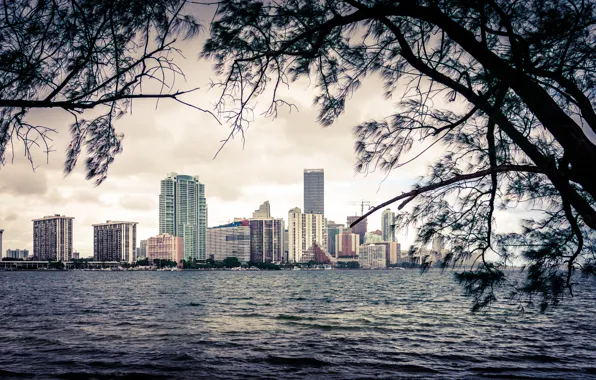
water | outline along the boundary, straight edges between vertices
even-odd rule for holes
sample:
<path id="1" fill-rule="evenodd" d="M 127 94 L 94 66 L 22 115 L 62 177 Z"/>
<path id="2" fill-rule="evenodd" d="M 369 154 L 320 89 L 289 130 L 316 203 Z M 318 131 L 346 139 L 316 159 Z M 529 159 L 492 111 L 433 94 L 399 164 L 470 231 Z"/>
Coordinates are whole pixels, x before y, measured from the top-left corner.
<path id="1" fill-rule="evenodd" d="M 449 276 L 433 272 L 422 276 L 416 271 L 215 272 L 4 272 L 0 273 L 0 378 L 72 379 L 149 378 L 175 379 L 198 378 L 315 378 L 505 378 L 596 378 L 596 329 L 594 325 L 596 286 L 584 287 L 579 297 L 567 299 L 559 309 L 545 315 L 530 312 L 520 315 L 511 308 L 496 308 L 485 314 L 469 315 L 469 302 Z"/>

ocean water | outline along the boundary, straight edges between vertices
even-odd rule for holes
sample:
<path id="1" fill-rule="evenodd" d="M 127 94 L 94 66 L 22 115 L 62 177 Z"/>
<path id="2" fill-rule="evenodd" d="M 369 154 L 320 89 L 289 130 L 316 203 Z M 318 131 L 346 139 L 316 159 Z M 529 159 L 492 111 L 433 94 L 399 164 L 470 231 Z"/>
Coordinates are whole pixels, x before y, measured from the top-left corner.
<path id="1" fill-rule="evenodd" d="M 512 306 L 503 303 L 483 314 L 469 314 L 470 303 L 450 275 L 433 271 L 421 276 L 417 270 L 387 271 L 150 272 L 0 272 L 0 378 L 71 379 L 196 379 L 268 378 L 273 379 L 439 378 L 450 379 L 506 378 L 596 378 L 596 285 L 585 284 L 576 290 L 576 298 L 566 298 L 557 310 L 542 315 L 530 310 L 521 314 Z"/>

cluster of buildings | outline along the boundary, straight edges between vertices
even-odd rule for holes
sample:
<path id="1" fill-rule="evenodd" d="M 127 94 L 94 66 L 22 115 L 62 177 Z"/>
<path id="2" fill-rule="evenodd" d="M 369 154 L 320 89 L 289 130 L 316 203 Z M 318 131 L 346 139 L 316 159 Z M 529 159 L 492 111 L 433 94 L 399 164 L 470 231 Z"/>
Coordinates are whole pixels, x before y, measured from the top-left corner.
<path id="1" fill-rule="evenodd" d="M 238 217 L 228 224 L 207 228 L 208 211 L 204 184 L 200 182 L 198 177 L 169 173 L 160 183 L 159 206 L 159 234 L 137 242 L 137 222 L 109 221 L 93 225 L 93 260 L 132 263 L 141 259 L 181 261 L 203 261 L 207 259 L 222 260 L 229 257 L 236 257 L 241 263 L 306 263 L 313 262 L 331 264 L 340 261 L 356 261 L 364 268 L 381 268 L 404 261 L 395 231 L 395 215 L 389 208 L 382 213 L 382 230 L 368 231 L 366 218 L 350 228 L 359 216 L 348 216 L 345 224 L 327 220 L 325 216 L 324 169 L 305 169 L 304 174 L 304 208 L 295 207 L 289 210 L 286 224 L 285 219 L 272 217 L 270 203 L 266 201 L 248 217 Z M 57 214 L 33 220 L 33 255 L 26 250 L 6 250 L 6 257 L 45 261 L 52 260 L 64 262 L 79 258 L 78 253 L 73 251 L 73 218 Z M 443 246 L 432 246 L 439 253 L 443 251 Z M 2 252 L 2 230 L 0 230 L 0 252 Z"/>

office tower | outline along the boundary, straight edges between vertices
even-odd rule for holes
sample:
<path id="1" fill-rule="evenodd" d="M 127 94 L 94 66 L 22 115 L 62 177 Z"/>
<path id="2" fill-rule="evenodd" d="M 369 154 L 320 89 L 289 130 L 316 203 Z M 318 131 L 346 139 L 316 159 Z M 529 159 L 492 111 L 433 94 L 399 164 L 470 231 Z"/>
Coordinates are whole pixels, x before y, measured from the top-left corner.
<path id="1" fill-rule="evenodd" d="M 169 173 L 165 180 L 161 180 L 161 189 L 159 199 L 159 234 L 166 234 L 183 237 L 184 255 L 185 260 L 206 260 L 207 215 L 208 216 L 204 184 L 200 183 L 197 176 L 179 175 L 175 173 Z"/>
<path id="2" fill-rule="evenodd" d="M 135 256 L 136 252 L 136 238 L 137 222 L 109 221 L 105 223 L 93 225 L 94 231 L 94 261 L 112 261 L 134 263 L 136 260 Z"/>
<path id="3" fill-rule="evenodd" d="M 7 249 L 5 258 L 21 259 L 25 260 L 28 259 L 29 253 L 30 252 L 26 249 L 17 249 L 11 250 L 13 249 Z"/>
<path id="4" fill-rule="evenodd" d="M 304 214 L 320 214 L 324 215 L 324 169 L 304 169 Z"/>
<path id="5" fill-rule="evenodd" d="M 306 262 L 313 259 L 314 251 L 314 245 L 327 252 L 327 222 L 322 214 L 303 214 L 300 208 L 297 207 L 290 210 L 288 216 L 288 260 L 295 263 Z"/>
<path id="6" fill-rule="evenodd" d="M 336 243 L 336 258 L 354 258 L 358 256 L 360 248 L 359 235 L 352 233 L 350 229 L 342 230 L 340 234 L 336 235 L 335 239 Z"/>
<path id="7" fill-rule="evenodd" d="M 352 227 L 350 227 L 352 223 L 356 221 L 359 217 L 360 216 L 348 216 L 347 219 L 347 226 L 345 227 L 351 228 L 352 232 L 358 234 L 359 236 L 359 242 L 360 244 L 364 244 L 366 232 L 367 232 L 367 219 L 365 219 L 359 222 L 359 223 Z"/>
<path id="8" fill-rule="evenodd" d="M 285 228 L 285 224 L 283 219 L 271 218 L 266 219 L 253 219 L 249 220 L 250 232 L 250 258 L 252 262 L 262 263 L 263 262 L 281 262 L 284 256 L 284 240 L 283 236 Z"/>
<path id="9" fill-rule="evenodd" d="M 269 218 L 271 217 L 270 206 L 269 201 L 265 201 L 262 205 L 260 205 L 259 209 L 255 210 L 252 217 L 254 219 L 260 219 Z"/>
<path id="10" fill-rule="evenodd" d="M 336 223 L 332 221 L 328 221 L 327 225 L 328 245 L 328 251 L 331 256 L 337 257 L 336 240 L 336 236 L 342 232 L 346 225 Z"/>
<path id="11" fill-rule="evenodd" d="M 379 269 L 386 268 L 386 247 L 383 245 L 366 245 L 361 247 L 359 256 L 358 261 L 361 268 L 366 269 Z"/>
<path id="12" fill-rule="evenodd" d="M 388 242 L 396 242 L 395 225 L 396 220 L 394 211 L 393 213 L 390 208 L 388 208 L 382 212 L 382 225 L 381 223 L 382 230 L 382 240 Z"/>
<path id="13" fill-rule="evenodd" d="M 215 227 L 209 228 L 207 232 L 207 257 L 212 256 L 214 260 L 221 261 L 229 257 L 236 257 L 242 263 L 246 263 L 250 261 L 251 248 L 250 239 L 251 238 L 249 220 L 244 220 L 240 222 L 235 222 Z"/>
<path id="14" fill-rule="evenodd" d="M 48 216 L 38 219 L 33 219 L 33 255 L 37 260 L 44 261 L 48 260 L 63 261 L 70 261 L 73 250 L 73 217 L 67 217 L 56 214 L 53 216 Z"/>
<path id="15" fill-rule="evenodd" d="M 147 258 L 147 240 L 141 240 L 139 244 L 137 259 L 138 260 L 144 259 Z"/>
<path id="16" fill-rule="evenodd" d="M 168 234 L 161 234 L 154 237 L 150 237 L 147 241 L 146 248 L 147 257 L 151 263 L 154 259 L 164 260 L 168 260 L 180 263 L 183 258 L 183 237 L 175 236 Z"/>

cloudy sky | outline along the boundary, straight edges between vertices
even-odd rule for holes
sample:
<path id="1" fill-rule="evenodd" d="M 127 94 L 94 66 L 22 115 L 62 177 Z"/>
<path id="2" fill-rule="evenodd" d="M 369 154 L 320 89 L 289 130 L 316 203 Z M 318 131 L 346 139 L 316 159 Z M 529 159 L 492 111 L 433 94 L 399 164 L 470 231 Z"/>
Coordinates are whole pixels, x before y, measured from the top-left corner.
<path id="1" fill-rule="evenodd" d="M 92 255 L 92 224 L 112 220 L 139 221 L 139 239 L 145 239 L 158 233 L 158 205 L 159 183 L 169 172 L 199 176 L 206 187 L 210 226 L 226 223 L 235 217 L 248 217 L 265 200 L 270 200 L 273 216 L 287 218 L 288 210 L 296 206 L 303 207 L 303 168 L 323 168 L 325 172 L 325 209 L 327 219 L 345 223 L 346 217 L 360 212 L 359 202 L 364 199 L 375 205 L 409 189 L 416 177 L 424 174 L 427 161 L 422 160 L 392 173 L 385 180 L 385 173 L 357 174 L 354 170 L 352 127 L 363 121 L 390 115 L 394 101 L 383 99 L 381 82 L 372 76 L 347 104 L 346 111 L 333 126 L 324 128 L 316 123 L 316 110 L 311 106 L 315 90 L 306 83 L 296 83 L 285 94 L 286 99 L 296 104 L 300 112 L 283 112 L 275 119 L 266 119 L 257 115 L 247 134 L 244 147 L 240 139 L 229 142 L 214 160 L 214 155 L 230 130 L 206 114 L 172 101 L 162 100 L 156 109 L 155 101 L 136 101 L 132 112 L 116 122 L 117 131 L 124 134 L 124 151 L 110 168 L 108 179 L 99 187 L 84 179 L 83 158 L 71 176 L 64 177 L 62 170 L 69 138 L 68 126 L 72 121 L 72 115 L 60 110 L 41 110 L 30 113 L 29 122 L 54 128 L 59 132 L 53 136 L 53 149 L 48 162 L 41 150 L 35 153 L 35 170 L 16 145 L 13 163 L 9 154 L 7 166 L 0 167 L 0 229 L 5 229 L 3 249 L 32 248 L 32 219 L 56 213 L 74 217 L 74 247 L 83 257 Z M 206 85 L 213 76 L 210 63 L 198 60 L 202 37 L 179 45 L 185 55 L 176 61 L 186 73 L 186 83 L 177 81 L 180 90 L 201 87 L 200 91 L 187 96 L 183 100 L 209 109 L 218 95 Z M 369 230 L 380 228 L 381 211 L 369 218 Z M 414 237 L 413 231 L 401 231 L 398 237 L 405 247 Z"/>

